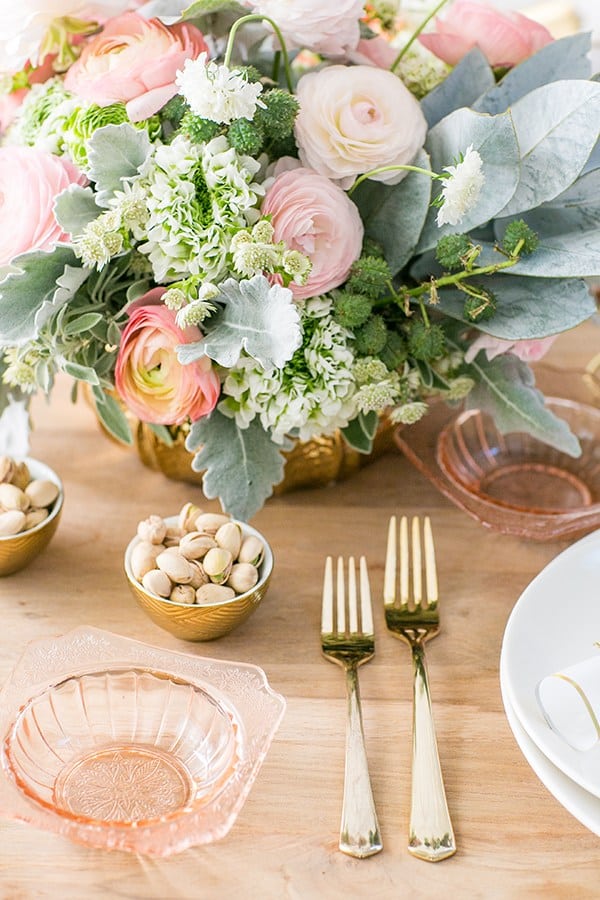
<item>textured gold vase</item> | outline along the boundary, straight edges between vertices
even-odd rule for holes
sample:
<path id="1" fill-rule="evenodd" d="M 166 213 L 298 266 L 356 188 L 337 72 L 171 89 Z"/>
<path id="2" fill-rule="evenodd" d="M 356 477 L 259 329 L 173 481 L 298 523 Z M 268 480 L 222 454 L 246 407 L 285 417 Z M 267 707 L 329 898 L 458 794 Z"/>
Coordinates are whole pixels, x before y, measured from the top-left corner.
<path id="1" fill-rule="evenodd" d="M 339 431 L 330 436 L 317 438 L 307 441 L 298 441 L 291 450 L 285 453 L 286 461 L 283 480 L 274 488 L 274 495 L 297 489 L 326 485 L 346 478 L 392 446 L 392 427 L 386 422 L 382 422 L 375 439 L 372 452 L 368 455 L 359 453 L 348 445 Z M 190 466 L 194 455 L 185 448 L 185 434 L 181 433 L 175 438 L 172 447 L 168 446 L 158 438 L 151 428 L 144 423 L 138 423 L 134 433 L 136 446 L 142 462 L 148 467 L 161 472 L 171 479 L 201 485 L 203 473 L 194 471 Z"/>

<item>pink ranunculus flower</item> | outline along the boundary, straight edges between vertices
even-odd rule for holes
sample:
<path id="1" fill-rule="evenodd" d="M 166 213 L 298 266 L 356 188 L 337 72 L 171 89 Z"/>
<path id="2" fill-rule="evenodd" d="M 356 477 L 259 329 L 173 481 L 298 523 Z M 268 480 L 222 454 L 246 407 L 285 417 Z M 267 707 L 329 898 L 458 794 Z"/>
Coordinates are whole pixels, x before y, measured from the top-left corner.
<path id="1" fill-rule="evenodd" d="M 307 282 L 303 285 L 289 284 L 296 299 L 302 299 L 324 293 L 340 285 L 347 279 L 351 266 L 360 255 L 364 230 L 361 218 L 355 205 L 342 190 L 325 177 L 305 168 L 296 168 L 278 175 L 267 192 L 261 208 L 262 215 L 271 217 L 275 241 L 282 241 L 291 249 L 300 251 L 310 259 L 312 266 Z"/>
<path id="2" fill-rule="evenodd" d="M 465 362 L 471 362 L 480 351 L 484 350 L 488 359 L 491 360 L 500 355 L 509 352 L 526 362 L 534 362 L 540 360 L 550 348 L 556 338 L 556 334 L 545 338 L 513 341 L 496 338 L 490 335 L 480 333 L 465 353 Z"/>
<path id="3" fill-rule="evenodd" d="M 55 198 L 72 183 L 86 184 L 87 180 L 71 162 L 38 149 L 8 145 L 0 149 L 0 265 L 7 265 L 20 254 L 37 249 L 50 249 L 55 243 L 70 240 L 56 220 L 53 209 Z"/>
<path id="4" fill-rule="evenodd" d="M 478 46 L 492 67 L 508 67 L 516 65 L 536 52 L 554 39 L 546 27 L 514 11 L 503 12 L 489 5 L 473 0 L 456 0 L 444 18 L 436 18 L 434 31 L 420 35 L 419 40 L 430 51 L 450 65 L 456 65 L 473 47 Z"/>
<path id="5" fill-rule="evenodd" d="M 345 66 L 335 65 L 304 75 L 299 81 L 297 91 L 300 108 L 296 121 L 295 132 L 303 164 L 335 181 L 344 189 L 350 188 L 357 176 L 381 167 L 410 164 L 423 144 L 428 126 L 418 102 L 399 79 L 389 71 L 369 66 Z M 394 170 L 373 176 L 374 180 L 393 184 L 401 180 L 405 172 Z"/>
<path id="6" fill-rule="evenodd" d="M 368 39 L 364 38 L 360 40 L 355 50 L 348 54 L 348 58 L 351 62 L 356 64 L 371 65 L 386 69 L 390 69 L 397 57 L 400 51 L 397 47 L 393 47 L 390 42 L 381 36 Z"/>
<path id="7" fill-rule="evenodd" d="M 210 52 L 202 34 L 196 27 L 188 24 L 178 24 L 168 27 L 157 19 L 147 20 L 135 12 L 130 12 L 109 21 L 103 30 L 86 45 L 80 57 L 69 70 L 65 79 L 66 88 L 82 98 L 103 107 L 119 101 L 126 104 L 128 116 L 132 122 L 140 121 L 156 113 L 177 93 L 176 72 L 183 68 L 186 59 L 196 59 L 201 53 Z"/>
<path id="8" fill-rule="evenodd" d="M 338 0 L 334 3 L 317 0 L 257 0 L 245 0 L 244 5 L 250 8 L 252 12 L 268 16 L 276 22 L 288 46 L 298 48 L 305 48 L 327 57 L 341 57 L 348 50 L 356 47 L 360 36 L 359 21 L 364 13 L 364 0 Z"/>
<path id="9" fill-rule="evenodd" d="M 217 403 L 220 391 L 219 379 L 208 357 L 204 357 L 186 366 L 177 361 L 177 346 L 201 340 L 203 335 L 197 327 L 180 328 L 176 323 L 176 314 L 163 305 L 156 305 L 156 292 L 149 292 L 149 305 L 135 307 L 122 334 L 115 370 L 115 385 L 118 393 L 128 408 L 142 421 L 155 424 L 178 425 L 189 419 L 196 421 L 211 412 Z"/>

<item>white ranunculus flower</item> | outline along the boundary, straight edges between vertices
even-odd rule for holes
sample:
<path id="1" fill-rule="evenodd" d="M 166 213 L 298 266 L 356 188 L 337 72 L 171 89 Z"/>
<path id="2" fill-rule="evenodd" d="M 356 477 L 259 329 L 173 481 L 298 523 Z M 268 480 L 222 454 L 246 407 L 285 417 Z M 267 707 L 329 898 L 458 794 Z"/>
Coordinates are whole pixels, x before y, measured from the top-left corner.
<path id="1" fill-rule="evenodd" d="M 281 30 L 284 38 L 289 46 L 308 49 L 328 57 L 339 57 L 357 46 L 359 39 L 359 21 L 364 13 L 364 0 L 338 0 L 334 3 L 317 0 L 245 0 L 245 5 L 251 8 L 253 12 L 268 16 L 274 20 Z"/>
<path id="2" fill-rule="evenodd" d="M 18 72 L 29 60 L 36 62 L 40 46 L 50 25 L 55 19 L 67 16 L 86 21 L 103 21 L 119 14 L 131 7 L 137 5 L 130 0 L 21 0 L 15 3 L 8 0 L 0 0 L 0 72 Z"/>
<path id="3" fill-rule="evenodd" d="M 347 66 L 335 65 L 303 76 L 298 83 L 297 92 L 300 108 L 296 121 L 295 132 L 303 164 L 338 183 L 344 189 L 348 189 L 359 175 L 384 167 L 410 164 L 425 141 L 427 124 L 418 102 L 398 78 L 389 71 L 371 66 Z M 397 183 L 407 173 L 396 170 L 373 175 L 373 179 L 386 183 Z"/>

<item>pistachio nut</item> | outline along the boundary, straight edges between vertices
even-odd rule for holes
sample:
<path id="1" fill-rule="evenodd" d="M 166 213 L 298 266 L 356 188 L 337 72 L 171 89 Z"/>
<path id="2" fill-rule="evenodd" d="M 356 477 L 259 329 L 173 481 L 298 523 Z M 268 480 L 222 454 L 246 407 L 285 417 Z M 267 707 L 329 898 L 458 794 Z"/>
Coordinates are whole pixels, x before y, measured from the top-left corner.
<path id="1" fill-rule="evenodd" d="M 176 548 L 169 548 L 159 554 L 155 561 L 158 568 L 165 572 L 174 583 L 179 584 L 189 584 L 192 580 L 194 574 L 187 559 L 180 554 Z"/>
<path id="2" fill-rule="evenodd" d="M 189 560 L 194 559 L 202 559 L 210 549 L 217 547 L 217 541 L 209 535 L 195 531 L 186 533 L 181 539 L 179 545 L 179 549 L 182 555 Z"/>
<path id="3" fill-rule="evenodd" d="M 171 547 L 178 546 L 181 539 L 184 533 L 178 526 L 167 526 L 165 537 L 163 542 L 167 547 Z"/>
<path id="4" fill-rule="evenodd" d="M 11 480 L 12 484 L 22 490 L 29 484 L 32 479 L 27 464 L 24 462 L 14 462 L 14 471 Z"/>
<path id="5" fill-rule="evenodd" d="M 149 592 L 161 597 L 166 598 L 170 596 L 173 588 L 170 578 L 162 571 L 158 569 L 152 569 L 143 576 L 142 583 L 143 587 Z"/>
<path id="6" fill-rule="evenodd" d="M 0 513 L 0 535 L 2 537 L 15 535 L 22 531 L 25 525 L 26 517 L 24 512 L 20 510 L 11 510 Z"/>
<path id="7" fill-rule="evenodd" d="M 165 548 L 161 545 L 156 545 L 146 541 L 141 541 L 132 549 L 130 560 L 130 564 L 132 572 L 137 581 L 141 581 L 147 572 L 156 568 L 156 558 Z"/>
<path id="8" fill-rule="evenodd" d="M 220 547 L 227 550 L 231 553 L 233 560 L 237 559 L 240 550 L 242 538 L 242 534 L 240 526 L 236 523 L 230 521 L 220 527 L 215 534 L 215 540 Z"/>
<path id="9" fill-rule="evenodd" d="M 195 521 L 195 530 L 209 534 L 214 535 L 221 526 L 230 522 L 230 518 L 224 514 L 203 513 L 198 515 Z"/>
<path id="10" fill-rule="evenodd" d="M 0 482 L 6 482 L 10 483 L 15 472 L 15 464 L 11 457 L 5 456 L 0 456 Z"/>
<path id="11" fill-rule="evenodd" d="M 163 543 L 167 532 L 167 525 L 161 517 L 156 515 L 152 515 L 139 523 L 137 529 L 137 534 L 142 541 L 146 541 L 157 545 Z"/>
<path id="12" fill-rule="evenodd" d="M 6 510 L 16 510 L 25 511 L 30 505 L 30 499 L 24 491 L 12 484 L 4 483 L 0 483 L 0 505 Z"/>
<path id="13" fill-rule="evenodd" d="M 46 508 L 41 508 L 37 509 L 32 509 L 26 513 L 26 518 L 23 530 L 27 531 L 35 527 L 48 518 L 49 513 Z"/>
<path id="14" fill-rule="evenodd" d="M 204 584 L 209 583 L 209 579 L 205 572 L 201 563 L 194 560 L 189 561 L 193 574 L 190 584 L 195 590 Z"/>
<path id="15" fill-rule="evenodd" d="M 231 588 L 226 586 L 209 583 L 197 588 L 196 595 L 196 603 L 199 605 L 219 603 L 231 600 L 235 597 L 235 591 Z"/>
<path id="16" fill-rule="evenodd" d="M 178 516 L 178 526 L 183 533 L 196 530 L 195 522 L 197 517 L 203 513 L 201 508 L 190 502 L 187 502 L 182 508 Z"/>
<path id="17" fill-rule="evenodd" d="M 36 508 L 49 508 L 56 500 L 59 494 L 59 488 L 57 484 L 49 480 L 43 480 L 39 479 L 31 481 L 25 489 L 25 494 L 29 497 L 30 505 Z"/>
<path id="18" fill-rule="evenodd" d="M 260 539 L 254 536 L 247 536 L 242 542 L 238 556 L 239 563 L 250 563 L 256 567 L 260 566 L 264 557 L 264 544 Z"/>
<path id="19" fill-rule="evenodd" d="M 249 563 L 238 563 L 232 566 L 229 576 L 227 580 L 227 585 L 231 587 L 238 593 L 244 593 L 254 587 L 258 580 L 259 574 L 257 568 Z"/>
<path id="20" fill-rule="evenodd" d="M 176 585 L 172 590 L 169 599 L 172 601 L 189 605 L 193 605 L 196 600 L 196 591 L 191 584 L 185 584 L 181 585 Z"/>
<path id="21" fill-rule="evenodd" d="M 203 567 L 211 582 L 217 584 L 221 584 L 227 580 L 232 566 L 233 560 L 232 554 L 227 550 L 218 547 L 209 550 L 203 560 Z"/>

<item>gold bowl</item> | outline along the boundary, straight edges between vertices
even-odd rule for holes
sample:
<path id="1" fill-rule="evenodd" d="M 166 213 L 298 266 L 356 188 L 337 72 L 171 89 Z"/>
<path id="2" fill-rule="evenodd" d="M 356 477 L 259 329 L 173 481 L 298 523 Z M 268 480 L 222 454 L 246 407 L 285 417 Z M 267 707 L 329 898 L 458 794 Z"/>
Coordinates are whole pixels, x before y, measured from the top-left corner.
<path id="1" fill-rule="evenodd" d="M 236 522 L 241 528 L 244 537 L 254 536 L 262 541 L 265 549 L 264 558 L 259 568 L 259 580 L 252 589 L 229 600 L 210 604 L 194 605 L 179 603 L 161 597 L 146 590 L 133 574 L 131 566 L 131 554 L 140 540 L 136 535 L 125 550 L 124 566 L 129 586 L 138 604 L 155 623 L 178 638 L 190 641 L 204 641 L 216 639 L 232 631 L 244 622 L 259 605 L 267 591 L 273 568 L 273 553 L 263 535 L 251 526 L 243 522 Z M 168 526 L 177 526 L 178 517 L 174 516 L 164 519 Z"/>
<path id="2" fill-rule="evenodd" d="M 64 496 L 64 490 L 61 480 L 53 470 L 42 462 L 28 457 L 21 460 L 26 463 L 33 478 L 51 481 L 59 487 L 59 494 L 52 507 L 47 518 L 35 527 L 15 535 L 5 536 L 0 536 L 0 576 L 12 574 L 25 568 L 31 562 L 46 548 L 57 529 L 62 511 Z"/>

